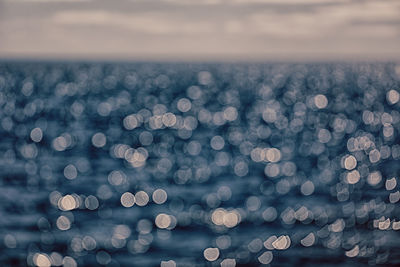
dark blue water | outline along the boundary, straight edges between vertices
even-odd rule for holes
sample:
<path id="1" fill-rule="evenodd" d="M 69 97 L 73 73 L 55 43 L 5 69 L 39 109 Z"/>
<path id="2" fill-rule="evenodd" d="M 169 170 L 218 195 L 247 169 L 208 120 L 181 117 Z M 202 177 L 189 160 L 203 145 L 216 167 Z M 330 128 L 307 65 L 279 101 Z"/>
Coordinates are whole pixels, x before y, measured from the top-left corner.
<path id="1" fill-rule="evenodd" d="M 400 264 L 400 224 L 399 193 L 400 153 L 400 67 L 393 64 L 172 64 L 141 63 L 132 64 L 2 62 L 0 67 L 0 262 L 2 266 L 253 266 L 265 264 L 273 266 L 350 266 L 375 265 L 394 266 Z"/>

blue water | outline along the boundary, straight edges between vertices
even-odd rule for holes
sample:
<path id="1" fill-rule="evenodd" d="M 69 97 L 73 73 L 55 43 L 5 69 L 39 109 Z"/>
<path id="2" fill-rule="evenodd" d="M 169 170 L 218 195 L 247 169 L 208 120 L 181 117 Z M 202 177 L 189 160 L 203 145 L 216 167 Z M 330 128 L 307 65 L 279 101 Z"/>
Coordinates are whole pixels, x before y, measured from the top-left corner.
<path id="1" fill-rule="evenodd" d="M 400 139 L 400 68 L 393 63 L 323 64 L 246 64 L 66 63 L 4 62 L 0 65 L 0 260 L 2 266 L 177 266 L 255 266 L 266 264 L 273 266 L 327 266 L 400 265 L 400 211 L 399 207 Z"/>

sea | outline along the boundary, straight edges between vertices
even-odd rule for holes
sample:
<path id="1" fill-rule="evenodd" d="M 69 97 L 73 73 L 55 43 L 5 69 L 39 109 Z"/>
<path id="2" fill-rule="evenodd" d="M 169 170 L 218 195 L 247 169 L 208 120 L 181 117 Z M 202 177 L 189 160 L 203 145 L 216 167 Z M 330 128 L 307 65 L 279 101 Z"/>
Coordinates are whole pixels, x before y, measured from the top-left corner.
<path id="1" fill-rule="evenodd" d="M 0 266 L 159 266 L 164 267 L 189 266 L 400 266 L 400 261 L 400 134 L 400 65 L 392 62 L 294 63 L 209 63 L 2 61 L 0 65 Z"/>

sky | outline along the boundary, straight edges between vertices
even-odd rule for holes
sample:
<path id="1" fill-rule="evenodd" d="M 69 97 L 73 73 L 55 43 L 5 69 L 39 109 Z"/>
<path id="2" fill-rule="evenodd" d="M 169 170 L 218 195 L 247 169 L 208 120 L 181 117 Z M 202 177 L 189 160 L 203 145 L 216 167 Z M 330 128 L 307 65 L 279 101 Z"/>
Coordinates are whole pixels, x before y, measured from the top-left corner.
<path id="1" fill-rule="evenodd" d="M 381 60 L 400 60 L 400 0 L 0 0 L 0 58 L 23 58 L 149 60 L 334 60 L 338 59 Z"/>

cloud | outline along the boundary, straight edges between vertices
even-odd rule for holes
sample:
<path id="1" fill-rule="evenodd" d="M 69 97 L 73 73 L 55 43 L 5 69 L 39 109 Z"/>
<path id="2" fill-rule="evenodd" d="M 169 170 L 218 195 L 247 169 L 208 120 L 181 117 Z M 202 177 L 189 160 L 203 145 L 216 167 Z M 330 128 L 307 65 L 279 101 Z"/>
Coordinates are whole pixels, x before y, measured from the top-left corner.
<path id="1" fill-rule="evenodd" d="M 17 2 L 26 3 L 38 3 L 42 2 L 51 3 L 58 3 L 62 2 L 66 3 L 71 2 L 90 2 L 93 0 L 2 0 L 5 2 L 10 2 L 19 3 Z"/>
<path id="2" fill-rule="evenodd" d="M 347 3 L 353 0 L 204 0 L 200 1 L 196 0 L 157 0 L 158 2 L 162 2 L 169 3 L 175 5 L 183 5 L 188 6 L 192 5 L 196 6 L 203 5 L 246 5 L 248 6 L 256 4 L 269 5 L 310 5 L 332 3 L 332 4 L 343 3 Z M 152 0 L 129 0 L 135 2 L 141 2 L 150 1 Z"/>
<path id="3" fill-rule="evenodd" d="M 162 0 L 160 1 L 164 2 L 177 5 L 212 5 L 221 4 L 225 2 L 222 0 L 204 0 L 200 1 L 192 0 Z"/>
<path id="4" fill-rule="evenodd" d="M 343 3 L 347 3 L 351 1 L 352 0 L 232 0 L 231 2 L 236 4 L 249 5 L 254 4 L 258 4 L 273 5 L 271 4 L 278 5 L 308 5 L 323 4 L 330 3 L 334 4 Z"/>
<path id="5" fill-rule="evenodd" d="M 133 31 L 150 34 L 159 34 L 163 35 L 174 34 L 192 34 L 210 33 L 214 32 L 213 24 L 206 21 L 196 21 L 177 18 L 161 12 L 135 13 L 125 14 L 127 13 L 118 13 L 101 10 L 85 11 L 71 10 L 56 13 L 52 18 L 53 23 L 66 25 L 89 26 L 112 26 L 122 28 Z"/>

